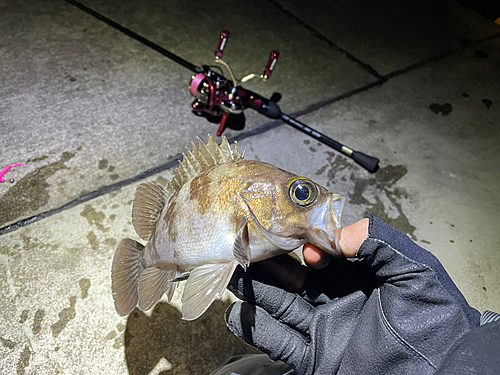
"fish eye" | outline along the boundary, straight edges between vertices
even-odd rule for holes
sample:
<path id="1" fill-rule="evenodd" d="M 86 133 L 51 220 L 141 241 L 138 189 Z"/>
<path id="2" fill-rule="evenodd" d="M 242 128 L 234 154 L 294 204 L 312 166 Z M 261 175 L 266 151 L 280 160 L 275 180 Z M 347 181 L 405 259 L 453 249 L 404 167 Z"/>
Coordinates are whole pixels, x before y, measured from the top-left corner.
<path id="1" fill-rule="evenodd" d="M 291 199 L 294 203 L 300 206 L 306 206 L 310 205 L 316 201 L 318 194 L 318 189 L 315 183 L 309 179 L 305 177 L 295 177 L 288 181 L 288 192 Z"/>

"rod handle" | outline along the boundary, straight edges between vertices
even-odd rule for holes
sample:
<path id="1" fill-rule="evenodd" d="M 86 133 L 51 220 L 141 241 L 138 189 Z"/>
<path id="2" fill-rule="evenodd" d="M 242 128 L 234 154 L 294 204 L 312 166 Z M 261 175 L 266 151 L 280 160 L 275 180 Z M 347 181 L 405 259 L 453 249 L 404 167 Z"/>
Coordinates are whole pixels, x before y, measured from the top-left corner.
<path id="1" fill-rule="evenodd" d="M 355 161 L 364 168 L 371 173 L 373 173 L 377 171 L 379 167 L 379 159 L 365 154 L 361 152 L 357 151 L 353 151 L 351 155 L 352 159 Z"/>

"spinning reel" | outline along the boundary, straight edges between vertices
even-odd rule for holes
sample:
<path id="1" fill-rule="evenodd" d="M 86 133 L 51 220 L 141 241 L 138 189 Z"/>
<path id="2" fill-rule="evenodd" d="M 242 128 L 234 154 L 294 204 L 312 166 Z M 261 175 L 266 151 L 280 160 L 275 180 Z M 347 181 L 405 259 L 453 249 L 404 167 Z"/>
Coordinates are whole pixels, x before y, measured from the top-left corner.
<path id="1" fill-rule="evenodd" d="M 218 46 L 215 52 L 214 62 L 223 65 L 229 72 L 231 79 L 227 79 L 220 73 L 216 72 L 208 66 L 204 65 L 202 73 L 198 73 L 193 76 L 189 89 L 191 94 L 196 98 L 192 103 L 193 113 L 206 118 L 210 121 L 219 123 L 219 127 L 216 134 L 220 137 L 225 127 L 240 130 L 244 127 L 245 120 L 243 110 L 249 107 L 258 110 L 262 103 L 266 99 L 257 94 L 243 88 L 240 84 L 250 80 L 250 79 L 258 77 L 265 81 L 270 77 L 275 66 L 279 56 L 279 52 L 275 50 L 271 51 L 269 59 L 262 75 L 258 75 L 253 73 L 246 76 L 239 80 L 237 80 L 229 64 L 222 60 L 223 50 L 227 42 L 229 35 L 229 31 L 222 30 Z M 270 100 L 276 102 L 282 97 L 276 93 Z"/>
<path id="2" fill-rule="evenodd" d="M 287 115 L 282 113 L 277 103 L 282 96 L 276 92 L 270 99 L 263 97 L 258 94 L 244 88 L 240 85 L 255 77 L 259 77 L 265 81 L 270 77 L 279 57 L 279 52 L 275 50 L 271 51 L 269 59 L 262 75 L 250 74 L 238 81 L 228 63 L 222 60 L 223 51 L 229 36 L 229 31 L 222 30 L 218 46 L 215 52 L 214 61 L 226 67 L 232 79 L 225 78 L 222 74 L 217 72 L 205 65 L 193 75 L 189 88 L 191 94 L 196 98 L 192 103 L 193 113 L 206 118 L 210 121 L 219 124 L 216 136 L 221 136 L 226 127 L 238 130 L 243 129 L 245 122 L 244 109 L 251 108 L 272 119 L 279 119 L 325 144 L 350 157 L 367 170 L 372 173 L 378 169 L 379 159 L 354 150 L 334 140 Z"/>

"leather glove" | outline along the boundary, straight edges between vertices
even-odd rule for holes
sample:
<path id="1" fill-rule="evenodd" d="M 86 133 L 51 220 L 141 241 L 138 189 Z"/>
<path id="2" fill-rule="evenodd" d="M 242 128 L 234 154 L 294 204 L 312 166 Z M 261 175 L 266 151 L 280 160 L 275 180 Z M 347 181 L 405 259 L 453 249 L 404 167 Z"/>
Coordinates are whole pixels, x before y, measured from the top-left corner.
<path id="1" fill-rule="evenodd" d="M 228 288 L 245 302 L 234 302 L 226 312 L 226 322 L 230 330 L 249 344 L 258 348 L 274 360 L 281 360 L 292 366 L 298 374 L 372 373 L 376 374 L 433 373 L 443 361 L 444 356 L 454 342 L 479 324 L 479 312 L 469 306 L 440 263 L 432 254 L 418 246 L 406 236 L 373 216 L 369 216 L 369 235 L 359 249 L 354 263 L 345 259 L 334 259 L 325 270 L 312 271 L 299 292 L 288 292 L 278 281 L 256 264 L 245 272 L 237 270 Z"/>

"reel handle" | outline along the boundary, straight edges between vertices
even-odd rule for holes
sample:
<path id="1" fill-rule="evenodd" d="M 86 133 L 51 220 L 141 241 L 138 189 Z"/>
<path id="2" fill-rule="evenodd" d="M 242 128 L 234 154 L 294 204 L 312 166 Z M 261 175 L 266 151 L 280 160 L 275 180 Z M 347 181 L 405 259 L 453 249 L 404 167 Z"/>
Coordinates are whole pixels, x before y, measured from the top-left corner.
<path id="1" fill-rule="evenodd" d="M 265 80 L 269 78 L 270 77 L 275 66 L 279 56 L 279 52 L 276 50 L 272 50 L 268 61 L 263 74 L 263 79 Z"/>
<path id="2" fill-rule="evenodd" d="M 218 46 L 215 52 L 215 57 L 220 59 L 221 58 L 222 58 L 224 48 L 226 43 L 229 36 L 229 31 L 224 29 L 221 33 L 220 35 L 220 39 L 218 45 Z"/>

